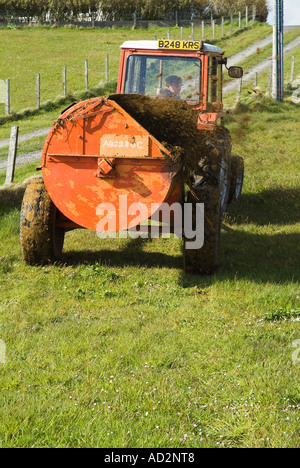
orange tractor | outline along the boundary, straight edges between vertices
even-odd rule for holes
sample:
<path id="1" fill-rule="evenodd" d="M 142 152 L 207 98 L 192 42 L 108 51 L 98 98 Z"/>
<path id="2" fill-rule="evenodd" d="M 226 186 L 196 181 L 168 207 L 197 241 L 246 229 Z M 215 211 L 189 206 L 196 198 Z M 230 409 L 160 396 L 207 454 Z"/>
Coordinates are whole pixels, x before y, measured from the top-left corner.
<path id="1" fill-rule="evenodd" d="M 31 265 L 53 262 L 59 259 L 63 248 L 65 233 L 76 228 L 94 230 L 104 237 L 133 232 L 137 235 L 154 232 L 151 224 L 156 218 L 156 232 L 164 232 L 166 221 L 161 215 L 161 207 L 169 207 L 168 230 L 183 238 L 184 266 L 186 271 L 195 274 L 212 273 L 219 267 L 220 228 L 222 219 L 229 203 L 240 198 L 242 188 L 244 167 L 242 158 L 231 155 L 230 134 L 221 124 L 224 115 L 222 101 L 223 66 L 227 63 L 220 48 L 197 41 L 128 41 L 122 45 L 117 95 L 95 98 L 73 104 L 63 111 L 53 126 L 44 144 L 41 162 L 42 177 L 32 179 L 25 192 L 21 214 L 21 247 L 24 260 Z M 228 74 L 234 78 L 241 78 L 243 71 L 238 67 L 231 67 Z M 188 206 L 190 215 L 188 227 L 183 221 Z M 194 242 L 197 232 L 202 232 L 202 242 Z M 203 206 L 202 212 L 196 210 Z"/>

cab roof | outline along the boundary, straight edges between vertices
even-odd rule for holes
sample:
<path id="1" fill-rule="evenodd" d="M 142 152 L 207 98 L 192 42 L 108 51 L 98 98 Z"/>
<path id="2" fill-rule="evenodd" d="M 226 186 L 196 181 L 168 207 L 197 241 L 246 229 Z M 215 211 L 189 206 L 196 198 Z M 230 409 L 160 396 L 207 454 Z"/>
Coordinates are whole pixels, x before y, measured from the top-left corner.
<path id="1" fill-rule="evenodd" d="M 140 41 L 125 41 L 120 47 L 120 48 L 125 49 L 132 49 L 153 50 L 164 50 L 159 47 L 159 41 L 157 40 L 142 40 Z M 216 46 L 210 44 L 202 43 L 201 51 L 205 52 L 216 53 L 221 54 L 223 50 Z M 173 50 L 180 50 L 182 49 L 177 49 L 177 48 Z"/>

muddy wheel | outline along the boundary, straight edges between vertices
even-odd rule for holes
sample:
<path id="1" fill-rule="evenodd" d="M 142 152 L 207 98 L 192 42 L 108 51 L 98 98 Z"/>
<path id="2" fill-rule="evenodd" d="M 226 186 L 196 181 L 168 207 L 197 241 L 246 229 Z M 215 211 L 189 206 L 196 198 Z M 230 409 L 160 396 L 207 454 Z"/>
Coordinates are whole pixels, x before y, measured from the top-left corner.
<path id="1" fill-rule="evenodd" d="M 202 162 L 199 166 L 201 169 L 201 177 L 195 177 L 196 186 L 203 187 L 210 185 L 218 186 L 220 194 L 220 215 L 222 220 L 228 208 L 230 192 L 230 166 L 231 143 L 230 134 L 228 130 L 222 127 L 216 127 L 215 131 L 207 134 L 207 140 L 206 144 L 209 151 L 209 157 Z"/>
<path id="2" fill-rule="evenodd" d="M 220 215 L 223 220 L 223 218 L 226 212 L 229 203 L 230 181 L 229 177 L 230 173 L 230 168 L 229 161 L 228 157 L 225 157 L 220 161 L 219 166 L 218 183 L 220 191 Z"/>
<path id="3" fill-rule="evenodd" d="M 25 192 L 22 204 L 21 212 L 20 235 L 21 247 L 23 258 L 26 263 L 31 265 L 44 264 L 58 260 L 62 252 L 64 241 L 65 231 L 57 226 L 58 211 L 47 193 L 44 183 L 43 178 L 39 177 L 31 181 Z"/>
<path id="4" fill-rule="evenodd" d="M 191 203 L 193 208 L 192 224 L 193 230 L 199 234 L 201 229 L 199 222 L 196 218 L 196 203 L 204 203 L 204 243 L 202 247 L 197 249 L 189 249 L 190 239 L 184 238 L 184 242 L 183 246 L 184 252 L 184 266 L 185 272 L 193 274 L 213 274 L 218 268 L 220 264 L 220 238 L 221 216 L 221 210 L 220 193 L 218 187 L 210 186 L 198 188 L 193 193 L 189 192 L 187 198 L 187 203 Z M 202 223 L 202 219 L 199 221 Z"/>
<path id="5" fill-rule="evenodd" d="M 238 156 L 231 156 L 231 171 L 230 184 L 229 199 L 229 203 L 238 201 L 241 197 L 244 177 L 244 162 L 242 158 Z"/>

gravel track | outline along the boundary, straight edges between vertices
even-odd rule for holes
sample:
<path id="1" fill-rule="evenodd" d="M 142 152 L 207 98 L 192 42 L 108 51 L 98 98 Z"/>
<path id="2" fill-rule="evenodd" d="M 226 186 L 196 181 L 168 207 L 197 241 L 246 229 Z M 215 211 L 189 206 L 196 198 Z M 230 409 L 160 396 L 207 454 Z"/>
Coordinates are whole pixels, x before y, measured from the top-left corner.
<path id="1" fill-rule="evenodd" d="M 244 75 L 243 80 L 243 84 L 254 80 L 256 73 L 261 73 L 267 70 L 271 67 L 272 63 L 272 55 L 255 66 L 247 70 L 247 71 Z M 300 36 L 299 36 L 284 47 L 284 55 L 286 55 L 299 46 L 300 46 Z M 237 88 L 239 84 L 239 80 L 234 80 L 224 85 L 223 91 L 223 95 L 224 95 Z"/>

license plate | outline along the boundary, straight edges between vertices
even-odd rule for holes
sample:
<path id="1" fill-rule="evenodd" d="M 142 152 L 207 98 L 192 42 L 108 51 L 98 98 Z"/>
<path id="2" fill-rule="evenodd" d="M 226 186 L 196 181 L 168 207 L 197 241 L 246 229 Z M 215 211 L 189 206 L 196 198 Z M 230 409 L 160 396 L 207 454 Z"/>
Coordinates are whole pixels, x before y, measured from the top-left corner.
<path id="1" fill-rule="evenodd" d="M 158 47 L 161 49 L 165 49 L 186 50 L 200 50 L 201 48 L 201 42 L 199 41 L 195 41 L 165 40 L 159 40 L 158 43 Z"/>

